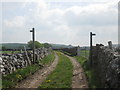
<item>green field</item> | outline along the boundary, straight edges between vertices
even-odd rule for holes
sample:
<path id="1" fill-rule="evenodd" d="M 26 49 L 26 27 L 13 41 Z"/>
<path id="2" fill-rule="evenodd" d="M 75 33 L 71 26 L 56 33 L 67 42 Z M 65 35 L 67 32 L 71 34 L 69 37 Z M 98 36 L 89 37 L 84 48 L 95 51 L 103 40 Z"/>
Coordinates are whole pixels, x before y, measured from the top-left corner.
<path id="1" fill-rule="evenodd" d="M 80 54 L 83 58 L 84 57 L 88 58 L 89 56 L 89 50 L 80 50 Z"/>
<path id="2" fill-rule="evenodd" d="M 58 54 L 59 58 L 59 61 L 57 66 L 56 67 L 56 68 L 46 79 L 40 86 L 38 89 L 43 88 L 70 88 L 72 83 L 73 69 L 72 63 L 70 61 L 68 57 L 67 59 L 67 57 L 63 55 L 59 52 Z"/>
<path id="3" fill-rule="evenodd" d="M 16 53 L 20 53 L 20 51 L 0 51 L 0 54 L 11 54 Z"/>
<path id="4" fill-rule="evenodd" d="M 5 47 L 7 49 L 24 49 L 24 45 L 27 49 L 28 48 L 27 43 L 2 43 L 1 45 L 0 43 L 0 47 Z"/>

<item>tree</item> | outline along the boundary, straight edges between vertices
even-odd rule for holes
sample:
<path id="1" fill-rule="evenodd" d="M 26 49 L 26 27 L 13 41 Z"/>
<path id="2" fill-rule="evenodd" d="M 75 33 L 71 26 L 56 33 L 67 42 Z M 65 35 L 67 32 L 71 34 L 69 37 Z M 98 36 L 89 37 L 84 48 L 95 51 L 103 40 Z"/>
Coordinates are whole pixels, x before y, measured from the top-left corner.
<path id="1" fill-rule="evenodd" d="M 2 50 L 5 50 L 7 48 L 4 46 L 2 46 Z"/>
<path id="2" fill-rule="evenodd" d="M 44 43 L 44 47 L 47 48 L 52 47 L 52 45 L 47 43 Z"/>
<path id="3" fill-rule="evenodd" d="M 38 48 L 43 47 L 45 46 L 37 41 L 35 41 L 35 48 Z M 33 46 L 33 41 L 29 41 L 28 44 L 28 48 L 29 46 L 32 50 Z"/>

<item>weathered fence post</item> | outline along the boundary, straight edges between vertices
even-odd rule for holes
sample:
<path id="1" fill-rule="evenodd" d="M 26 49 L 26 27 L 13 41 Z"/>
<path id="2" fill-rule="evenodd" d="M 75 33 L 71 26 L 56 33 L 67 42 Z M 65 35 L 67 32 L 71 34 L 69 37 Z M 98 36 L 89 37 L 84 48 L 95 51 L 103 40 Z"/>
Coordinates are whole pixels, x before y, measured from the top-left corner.
<path id="1" fill-rule="evenodd" d="M 109 49 L 112 49 L 112 41 L 108 41 L 108 45 Z"/>
<path id="2" fill-rule="evenodd" d="M 78 46 L 77 49 L 77 56 L 80 56 L 80 46 Z"/>
<path id="3" fill-rule="evenodd" d="M 22 49 L 21 48 L 20 53 L 23 53 Z"/>
<path id="4" fill-rule="evenodd" d="M 26 50 L 26 47 L 24 45 L 25 54 L 27 58 L 28 65 L 31 65 L 31 63 Z"/>
<path id="5" fill-rule="evenodd" d="M 86 47 L 85 48 L 85 58 L 87 58 Z"/>

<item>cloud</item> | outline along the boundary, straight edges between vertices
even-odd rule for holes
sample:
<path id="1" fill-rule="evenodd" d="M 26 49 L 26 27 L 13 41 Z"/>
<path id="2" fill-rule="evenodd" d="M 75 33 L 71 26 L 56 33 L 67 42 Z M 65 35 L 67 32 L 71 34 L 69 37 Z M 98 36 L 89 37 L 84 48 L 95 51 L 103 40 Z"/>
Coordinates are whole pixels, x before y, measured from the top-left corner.
<path id="1" fill-rule="evenodd" d="M 76 25 L 74 26 L 79 25 L 79 26 L 82 25 L 96 25 L 94 26 L 99 25 L 99 26 L 110 25 L 117 24 L 117 18 L 112 18 L 110 17 L 117 16 L 117 8 L 112 8 L 108 6 L 106 5 L 108 4 L 96 4 L 94 5 L 89 5 L 85 7 L 76 6 L 74 7 L 69 8 L 66 10 L 65 17 L 66 21 L 70 21 L 67 23 L 71 26 L 72 25 Z"/>
<path id="2" fill-rule="evenodd" d="M 103 3 L 99 3 L 91 4 L 80 6 L 74 6 L 63 8 L 65 9 L 58 7 L 60 8 L 48 8 L 51 6 L 47 6 L 50 4 L 44 2 L 43 0 L 37 0 L 37 2 L 21 3 L 21 6 L 17 7 L 22 9 L 21 10 L 17 15 L 12 16 L 12 14 L 8 17 L 10 18 L 5 18 L 9 15 L 5 15 L 3 22 L 4 22 L 4 42 L 8 42 L 13 41 L 11 42 L 16 42 L 20 41 L 21 42 L 25 42 L 29 41 L 30 37 L 31 37 L 29 31 L 32 27 L 35 27 L 36 33 L 36 40 L 40 41 L 41 42 L 60 43 L 78 45 L 78 44 L 83 45 L 89 45 L 89 32 L 92 31 L 96 33 L 97 34 L 96 38 L 95 43 L 100 43 L 98 42 L 105 43 L 108 41 L 106 40 L 112 40 L 115 42 L 117 41 L 117 37 L 115 37 L 113 36 L 117 34 L 117 13 L 116 2 L 112 3 L 111 2 Z M 6 32 L 12 32 L 12 34 L 11 38 L 7 39 L 8 36 L 11 36 Z M 24 9 L 25 10 L 24 14 L 21 15 L 20 13 L 23 13 Z M 14 12 L 17 10 L 13 9 L 12 8 L 13 11 L 10 12 Z M 7 8 L 6 11 L 7 13 Z M 16 37 L 17 34 L 17 39 Z M 22 38 L 21 36 L 22 34 Z"/>
<path id="3" fill-rule="evenodd" d="M 25 24 L 25 18 L 22 16 L 17 16 L 15 17 L 11 20 L 4 20 L 4 22 L 3 22 L 5 26 L 5 27 L 12 28 L 19 28 L 24 26 Z"/>

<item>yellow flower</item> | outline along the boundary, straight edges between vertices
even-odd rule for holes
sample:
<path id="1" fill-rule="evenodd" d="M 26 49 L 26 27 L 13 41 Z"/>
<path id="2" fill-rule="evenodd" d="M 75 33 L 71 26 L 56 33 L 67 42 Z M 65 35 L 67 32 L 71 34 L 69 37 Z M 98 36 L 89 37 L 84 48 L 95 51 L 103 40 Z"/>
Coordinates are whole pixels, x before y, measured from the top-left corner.
<path id="1" fill-rule="evenodd" d="M 16 77 L 21 80 L 22 78 L 22 76 L 18 74 L 16 74 Z"/>
<path id="2" fill-rule="evenodd" d="M 47 83 L 51 82 L 51 80 L 46 80 Z"/>

